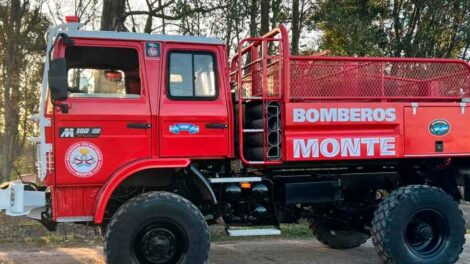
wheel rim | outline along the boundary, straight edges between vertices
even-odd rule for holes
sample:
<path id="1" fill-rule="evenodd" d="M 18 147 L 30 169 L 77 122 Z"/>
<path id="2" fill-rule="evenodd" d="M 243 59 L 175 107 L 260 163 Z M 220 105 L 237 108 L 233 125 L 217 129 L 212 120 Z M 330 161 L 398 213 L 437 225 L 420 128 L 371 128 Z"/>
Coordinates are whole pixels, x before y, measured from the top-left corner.
<path id="1" fill-rule="evenodd" d="M 432 258 L 441 253 L 446 247 L 450 231 L 450 227 L 445 217 L 438 211 L 431 209 L 425 209 L 427 210 L 422 210 L 413 215 L 408 222 L 405 232 L 405 237 L 406 243 L 411 252 L 417 256 L 424 259 Z"/>
<path id="2" fill-rule="evenodd" d="M 134 247 L 135 255 L 139 263 L 150 264 L 161 264 L 178 263 L 186 251 L 188 242 L 184 231 L 177 225 L 169 221 L 161 220 L 156 221 L 152 221 L 143 226 L 136 234 L 134 241 Z"/>

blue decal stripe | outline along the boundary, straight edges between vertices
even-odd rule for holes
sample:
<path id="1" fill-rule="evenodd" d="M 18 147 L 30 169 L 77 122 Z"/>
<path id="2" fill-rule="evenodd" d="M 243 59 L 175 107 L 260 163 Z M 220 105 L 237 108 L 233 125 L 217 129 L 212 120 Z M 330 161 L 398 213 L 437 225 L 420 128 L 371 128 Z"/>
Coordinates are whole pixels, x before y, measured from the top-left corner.
<path id="1" fill-rule="evenodd" d="M 190 134 L 196 134 L 200 132 L 199 126 L 193 124 L 187 123 L 177 123 L 179 124 L 171 125 L 170 124 L 169 131 L 170 133 L 177 134 L 181 134 L 179 133 L 185 131 L 188 132 Z"/>

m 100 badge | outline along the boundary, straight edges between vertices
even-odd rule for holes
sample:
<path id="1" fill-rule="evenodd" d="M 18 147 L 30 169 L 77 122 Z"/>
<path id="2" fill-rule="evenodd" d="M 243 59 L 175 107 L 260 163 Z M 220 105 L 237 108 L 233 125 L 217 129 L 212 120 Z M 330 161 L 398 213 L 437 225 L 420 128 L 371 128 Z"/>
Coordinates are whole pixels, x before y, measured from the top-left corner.
<path id="1" fill-rule="evenodd" d="M 59 137 L 62 138 L 96 138 L 100 136 L 101 132 L 101 128 L 93 127 L 95 128 L 87 127 L 77 127 L 73 128 L 67 127 L 63 127 L 59 128 Z"/>

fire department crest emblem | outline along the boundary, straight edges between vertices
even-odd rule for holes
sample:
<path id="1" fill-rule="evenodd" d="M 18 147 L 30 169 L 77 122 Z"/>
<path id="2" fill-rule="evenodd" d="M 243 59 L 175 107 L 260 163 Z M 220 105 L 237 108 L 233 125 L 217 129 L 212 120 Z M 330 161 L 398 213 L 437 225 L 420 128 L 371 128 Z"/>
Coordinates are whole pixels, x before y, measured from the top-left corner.
<path id="1" fill-rule="evenodd" d="M 147 42 L 146 45 L 146 58 L 148 59 L 152 58 L 154 59 L 160 57 L 160 43 L 154 42 Z"/>
<path id="2" fill-rule="evenodd" d="M 75 176 L 84 178 L 93 176 L 95 174 L 100 170 L 102 163 L 102 155 L 100 149 L 95 145 L 91 143 L 87 142 L 78 142 L 69 147 L 66 153 L 66 161 L 65 159 L 67 169 Z"/>

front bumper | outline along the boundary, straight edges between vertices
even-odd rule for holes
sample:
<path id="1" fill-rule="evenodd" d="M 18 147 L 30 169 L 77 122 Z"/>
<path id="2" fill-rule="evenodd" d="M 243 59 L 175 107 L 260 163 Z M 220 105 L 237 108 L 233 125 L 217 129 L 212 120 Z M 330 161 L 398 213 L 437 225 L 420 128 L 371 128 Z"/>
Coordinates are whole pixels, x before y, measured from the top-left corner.
<path id="1" fill-rule="evenodd" d="M 33 213 L 39 210 L 41 211 L 46 205 L 46 197 L 45 192 L 37 191 L 29 191 L 25 190 L 25 185 L 19 181 L 15 181 L 10 183 L 7 189 L 0 190 L 0 210 L 5 210 L 6 215 L 15 216 L 29 216 L 37 219 L 37 216 L 33 216 Z"/>

